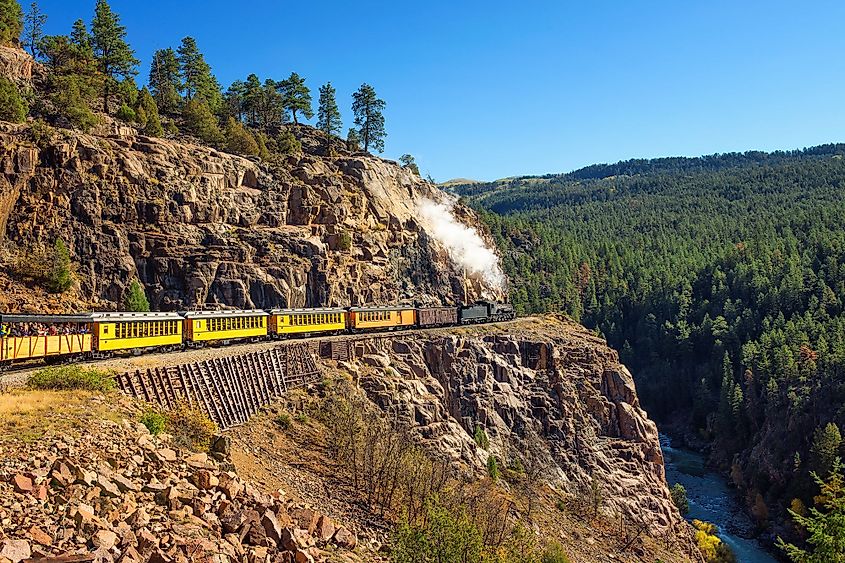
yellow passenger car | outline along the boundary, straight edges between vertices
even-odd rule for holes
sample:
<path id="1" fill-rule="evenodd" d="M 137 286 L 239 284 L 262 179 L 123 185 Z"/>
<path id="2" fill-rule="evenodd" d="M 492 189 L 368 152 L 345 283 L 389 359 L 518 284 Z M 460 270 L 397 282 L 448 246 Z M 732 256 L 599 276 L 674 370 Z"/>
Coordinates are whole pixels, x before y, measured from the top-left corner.
<path id="1" fill-rule="evenodd" d="M 90 353 L 92 349 L 92 336 L 90 332 L 91 315 L 5 315 L 0 315 L 0 362 L 34 359 L 61 356 L 70 356 Z"/>
<path id="2" fill-rule="evenodd" d="M 346 327 L 346 311 L 341 308 L 319 308 L 317 309 L 275 309 L 270 311 L 270 333 L 279 336 L 294 334 L 315 333 L 321 332 L 326 333 L 342 332 Z"/>
<path id="3" fill-rule="evenodd" d="M 125 313 L 116 312 L 112 313 L 93 313 L 92 318 L 92 330 L 94 338 L 94 348 L 97 352 L 102 353 L 124 350 L 162 347 L 168 349 L 182 344 L 182 318 L 179 314 L 169 312 Z"/>
<path id="4" fill-rule="evenodd" d="M 416 310 L 412 307 L 355 307 L 349 309 L 349 325 L 352 330 L 361 330 L 394 329 L 404 327 L 413 327 L 416 323 Z"/>
<path id="5" fill-rule="evenodd" d="M 198 343 L 225 341 L 239 339 L 263 337 L 267 335 L 267 327 L 268 313 L 262 310 L 236 310 L 232 311 L 195 311 L 182 313 L 184 321 L 185 342 Z"/>

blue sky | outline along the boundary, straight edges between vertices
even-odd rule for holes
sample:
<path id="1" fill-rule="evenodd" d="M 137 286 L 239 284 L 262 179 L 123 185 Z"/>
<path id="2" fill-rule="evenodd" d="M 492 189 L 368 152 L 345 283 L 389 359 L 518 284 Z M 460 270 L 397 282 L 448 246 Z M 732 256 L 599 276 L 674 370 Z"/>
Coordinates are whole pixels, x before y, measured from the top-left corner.
<path id="1" fill-rule="evenodd" d="M 138 80 L 145 83 L 153 50 L 176 45 L 185 34 L 194 36 L 223 86 L 250 73 L 281 80 L 293 70 L 306 77 L 315 98 L 318 86 L 330 80 L 337 90 L 346 130 L 351 124 L 351 93 L 363 82 L 371 83 L 386 102 L 386 157 L 395 158 L 406 152 L 415 155 L 422 171 L 441 181 L 456 177 L 488 180 L 513 175 L 563 172 L 594 163 L 644 157 L 705 154 L 753 149 L 788 149 L 845 140 L 845 2 L 727 1 L 618 1 L 540 2 L 431 0 L 423 2 L 279 1 L 262 0 L 218 1 L 111 0 L 112 8 L 120 14 L 141 65 Z M 90 22 L 94 1 L 42 0 L 38 3 L 48 16 L 47 33 L 67 33 L 76 17 Z"/>

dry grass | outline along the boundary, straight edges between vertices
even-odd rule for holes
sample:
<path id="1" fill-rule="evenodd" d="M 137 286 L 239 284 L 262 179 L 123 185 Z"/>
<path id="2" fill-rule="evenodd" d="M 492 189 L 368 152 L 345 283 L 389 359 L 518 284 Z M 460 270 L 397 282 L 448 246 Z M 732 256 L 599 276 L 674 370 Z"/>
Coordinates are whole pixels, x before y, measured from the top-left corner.
<path id="1" fill-rule="evenodd" d="M 86 391 L 55 391 L 18 389 L 7 393 L 0 394 L 0 443 L 12 440 L 31 442 L 40 438 L 47 434 L 85 431 L 86 422 L 96 418 L 114 420 L 117 415 L 116 411 L 107 407 L 106 403 L 95 398 L 102 396 Z"/>

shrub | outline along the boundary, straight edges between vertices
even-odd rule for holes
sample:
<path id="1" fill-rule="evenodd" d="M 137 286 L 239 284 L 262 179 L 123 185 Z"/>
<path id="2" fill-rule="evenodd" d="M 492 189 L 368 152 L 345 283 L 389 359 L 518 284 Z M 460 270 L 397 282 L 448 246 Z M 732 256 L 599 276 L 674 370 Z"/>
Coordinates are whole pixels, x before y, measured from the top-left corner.
<path id="1" fill-rule="evenodd" d="M 685 487 L 679 483 L 675 483 L 671 489 L 670 493 L 673 502 L 683 516 L 689 512 L 689 505 Z"/>
<path id="2" fill-rule="evenodd" d="M 276 417 L 275 422 L 279 427 L 285 430 L 291 427 L 291 419 L 290 415 L 286 413 L 282 413 Z"/>
<path id="3" fill-rule="evenodd" d="M 258 131 L 255 136 L 255 140 L 257 144 L 258 150 L 258 156 L 263 160 L 269 160 L 271 156 L 271 152 L 268 146 L 268 141 L 270 140 L 264 132 Z"/>
<path id="4" fill-rule="evenodd" d="M 226 150 L 231 153 L 249 155 L 258 155 L 260 151 L 255 139 L 240 122 L 231 117 L 227 121 L 225 130 L 226 146 Z"/>
<path id="5" fill-rule="evenodd" d="M 83 94 L 83 89 L 87 90 L 89 86 L 82 78 L 71 76 L 55 77 L 56 84 L 54 93 L 51 98 L 59 113 L 75 126 L 86 132 L 99 123 L 99 119 L 91 109 Z"/>
<path id="6" fill-rule="evenodd" d="M 210 448 L 212 438 L 217 432 L 216 424 L 211 420 L 205 412 L 193 408 L 184 403 L 165 413 L 167 422 L 166 426 L 168 433 L 173 436 L 174 443 L 182 447 L 201 452 L 206 451 Z"/>
<path id="7" fill-rule="evenodd" d="M 287 128 L 282 130 L 277 139 L 278 152 L 286 155 L 302 153 L 302 146 L 300 141 L 296 139 L 291 130 Z"/>
<path id="8" fill-rule="evenodd" d="M 349 251 L 352 246 L 352 237 L 350 233 L 345 231 L 339 235 L 338 246 L 339 250 L 344 251 Z"/>
<path id="9" fill-rule="evenodd" d="M 124 102 L 118 110 L 116 115 L 118 119 L 128 123 L 132 123 L 136 121 L 137 117 L 136 112 L 128 105 Z"/>
<path id="10" fill-rule="evenodd" d="M 482 533 L 464 508 L 453 511 L 442 505 L 436 496 L 426 502 L 426 516 L 420 525 L 412 525 L 405 521 L 400 524 L 395 535 L 391 559 L 399 563 L 414 563 L 420 561 L 463 562 L 480 563 L 484 554 L 484 543 Z"/>
<path id="11" fill-rule="evenodd" d="M 46 285 L 48 290 L 55 293 L 63 293 L 69 289 L 73 284 L 73 274 L 71 268 L 69 251 L 63 240 L 59 237 L 54 244 L 51 260 L 50 270 L 46 278 Z"/>
<path id="12" fill-rule="evenodd" d="M 473 438 L 476 444 L 480 447 L 486 450 L 489 446 L 489 439 L 484 429 L 480 425 L 476 425 Z"/>
<path id="13" fill-rule="evenodd" d="M 27 383 L 30 388 L 44 390 L 73 390 L 106 391 L 114 389 L 115 385 L 113 374 L 94 368 L 87 368 L 77 365 L 69 366 L 56 366 L 44 368 L 37 371 L 30 377 Z"/>
<path id="14" fill-rule="evenodd" d="M 304 424 L 308 422 L 308 418 L 306 414 L 304 413 L 298 413 L 295 417 L 296 422 L 300 424 Z"/>
<path id="15" fill-rule="evenodd" d="M 16 85 L 12 81 L 0 76 L 0 120 L 19 123 L 24 121 L 28 112 L 28 108 L 26 102 L 21 95 Z"/>
<path id="16" fill-rule="evenodd" d="M 696 519 L 692 523 L 696 530 L 694 535 L 695 539 L 704 559 L 708 563 L 734 563 L 736 559 L 729 547 L 723 543 L 717 535 L 717 531 L 716 526 L 710 523 L 701 521 Z"/>
<path id="17" fill-rule="evenodd" d="M 23 14 L 19 3 L 15 0 L 0 0 L 0 45 L 13 43 L 20 36 L 23 29 Z"/>
<path id="18" fill-rule="evenodd" d="M 136 110 L 138 123 L 143 127 L 143 131 L 146 135 L 158 137 L 162 136 L 164 132 L 159 115 L 157 104 L 148 89 L 145 86 L 138 95 Z"/>
<path id="19" fill-rule="evenodd" d="M 183 110 L 183 115 L 187 129 L 202 140 L 210 144 L 217 144 L 221 142 L 222 136 L 217 121 L 206 102 L 201 98 L 193 98 L 186 103 Z"/>
<path id="20" fill-rule="evenodd" d="M 488 456 L 487 463 L 487 470 L 488 474 L 494 481 L 498 479 L 500 474 L 497 461 L 495 457 L 492 454 Z"/>
<path id="21" fill-rule="evenodd" d="M 158 435 L 166 429 L 167 419 L 163 414 L 154 410 L 147 410 L 141 417 L 140 421 L 149 431 L 153 435 Z"/>
<path id="22" fill-rule="evenodd" d="M 569 563 L 569 559 L 562 547 L 559 543 L 552 543 L 546 547 L 541 556 L 541 563 Z"/>
<path id="23" fill-rule="evenodd" d="M 127 311 L 132 312 L 146 312 L 150 311 L 150 307 L 149 302 L 145 294 L 143 287 L 137 279 L 133 279 L 128 289 L 124 304 Z"/>

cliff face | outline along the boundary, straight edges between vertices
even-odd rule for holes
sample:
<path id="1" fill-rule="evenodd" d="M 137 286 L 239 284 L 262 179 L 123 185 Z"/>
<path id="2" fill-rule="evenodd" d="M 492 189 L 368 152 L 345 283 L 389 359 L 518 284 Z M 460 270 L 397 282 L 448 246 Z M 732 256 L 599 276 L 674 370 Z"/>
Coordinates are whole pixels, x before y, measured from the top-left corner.
<path id="1" fill-rule="evenodd" d="M 411 426 L 424 444 L 476 476 L 483 473 L 490 453 L 508 467 L 518 459 L 523 467 L 542 468 L 542 474 L 565 494 L 579 495 L 598 482 L 603 498 L 602 510 L 609 514 L 626 514 L 658 531 L 681 530 L 685 527 L 668 493 L 656 426 L 640 407 L 631 375 L 608 345 L 580 326 L 565 320 L 545 318 L 524 320 L 498 328 L 470 329 L 458 333 L 371 341 L 356 370 L 360 384 L 373 401 Z M 482 448 L 473 440 L 478 426 L 489 436 L 489 447 Z"/>
<path id="2" fill-rule="evenodd" d="M 169 310 L 218 303 L 236 307 L 344 305 L 396 302 L 450 303 L 463 297 L 464 281 L 448 251 L 418 219 L 418 206 L 425 201 L 446 201 L 443 193 L 394 163 L 359 153 L 328 158 L 306 148 L 306 154 L 271 165 L 197 145 L 141 136 L 125 128 L 113 127 L 113 134 L 93 136 L 63 130 L 42 132 L 23 126 L 0 124 L 0 227 L 5 226 L 5 307 L 12 309 L 38 308 L 41 301 L 35 289 L 22 287 L 11 266 L 34 248 L 61 237 L 69 246 L 79 282 L 75 295 L 77 305 L 104 308 L 118 305 L 132 277 L 143 282 L 153 309 Z M 469 276 L 468 297 L 501 296 L 501 291 L 477 276 Z M 472 225 L 476 219 L 468 209 L 456 208 L 454 214 Z"/>

